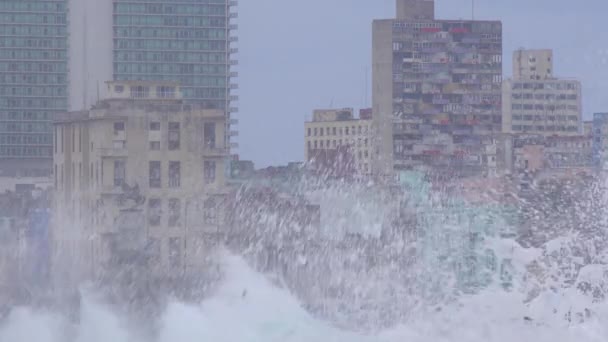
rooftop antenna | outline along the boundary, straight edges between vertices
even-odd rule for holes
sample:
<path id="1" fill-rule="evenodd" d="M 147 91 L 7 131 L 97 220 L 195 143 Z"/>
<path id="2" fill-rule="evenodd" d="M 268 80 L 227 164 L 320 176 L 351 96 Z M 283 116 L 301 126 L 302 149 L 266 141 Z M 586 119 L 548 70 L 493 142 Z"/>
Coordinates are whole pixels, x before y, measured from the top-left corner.
<path id="1" fill-rule="evenodd" d="M 472 0 L 472 20 L 475 20 L 475 0 Z"/>
<path id="2" fill-rule="evenodd" d="M 368 77 L 369 69 L 367 65 L 365 68 L 365 81 L 364 104 L 364 108 L 367 108 L 368 106 Z"/>

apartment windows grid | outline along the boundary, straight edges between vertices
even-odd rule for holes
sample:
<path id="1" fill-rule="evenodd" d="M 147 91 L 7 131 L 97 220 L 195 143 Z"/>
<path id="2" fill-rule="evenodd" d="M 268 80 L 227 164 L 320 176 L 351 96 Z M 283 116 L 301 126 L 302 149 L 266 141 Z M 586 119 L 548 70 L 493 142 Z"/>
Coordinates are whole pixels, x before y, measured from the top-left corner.
<path id="1" fill-rule="evenodd" d="M 168 202 L 168 226 L 171 227 L 176 227 L 180 225 L 181 204 L 180 199 L 176 198 L 171 198 Z"/>
<path id="2" fill-rule="evenodd" d="M 168 129 L 168 147 L 170 151 L 179 150 L 180 148 L 180 123 L 178 122 L 169 122 Z"/>
<path id="3" fill-rule="evenodd" d="M 178 82 L 182 84 L 185 97 L 212 108 L 227 109 L 229 72 L 230 66 L 229 60 L 228 27 L 229 14 L 226 0 L 211 2 L 180 2 L 148 3 L 132 0 L 117 0 L 114 4 L 114 15 L 113 24 L 115 32 L 114 47 L 116 51 L 114 63 L 114 76 L 116 80 L 162 80 Z M 170 90 L 163 95 L 171 96 Z"/>
<path id="4" fill-rule="evenodd" d="M 114 163 L 114 186 L 116 187 L 120 187 L 124 185 L 125 184 L 126 176 L 126 161 L 124 160 L 115 160 Z"/>
<path id="5" fill-rule="evenodd" d="M 215 148 L 216 146 L 216 127 L 215 123 L 205 123 L 204 126 L 204 131 L 203 133 L 204 137 L 205 147 L 211 148 Z"/>
<path id="6" fill-rule="evenodd" d="M 148 222 L 150 226 L 160 226 L 162 218 L 162 203 L 161 199 L 157 198 L 150 198 L 148 201 Z"/>
<path id="7" fill-rule="evenodd" d="M 169 176 L 169 188 L 179 188 L 181 185 L 181 163 L 178 161 L 170 161 L 169 164 L 169 168 L 168 172 Z"/>
<path id="8" fill-rule="evenodd" d="M 0 31 L 0 65 L 5 65 L 5 72 L 0 77 L 0 120 L 11 120 L 0 124 L 0 153 L 0 159 L 34 159 L 49 164 L 46 174 L 51 174 L 52 140 L 52 128 L 51 121 L 54 115 L 67 110 L 67 26 L 66 21 L 67 7 L 66 0 L 25 2 L 21 0 L 6 0 L 1 2 L 0 15 L 6 18 Z M 25 167 L 21 170 L 27 175 L 43 175 L 46 169 Z"/>
<path id="9" fill-rule="evenodd" d="M 161 162 L 159 161 L 150 161 L 149 164 L 149 187 L 152 188 L 159 188 L 162 186 L 161 167 Z"/>
<path id="10" fill-rule="evenodd" d="M 207 184 L 211 184 L 215 183 L 216 177 L 216 162 L 214 161 L 204 161 L 204 183 Z"/>

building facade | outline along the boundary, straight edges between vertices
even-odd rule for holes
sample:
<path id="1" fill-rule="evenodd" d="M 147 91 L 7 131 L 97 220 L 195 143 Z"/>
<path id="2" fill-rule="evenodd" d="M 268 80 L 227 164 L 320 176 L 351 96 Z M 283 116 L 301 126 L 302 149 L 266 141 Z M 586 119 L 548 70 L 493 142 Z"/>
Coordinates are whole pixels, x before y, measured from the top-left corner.
<path id="1" fill-rule="evenodd" d="M 608 161 L 608 113 L 595 113 L 593 119 L 592 141 L 593 154 L 593 158 L 595 167 L 601 170 L 608 170 L 608 164 L 605 163 Z"/>
<path id="2" fill-rule="evenodd" d="M 536 134 L 548 136 L 557 135 L 563 135 L 576 136 L 582 134 L 582 95 L 580 82 L 572 79 L 565 79 L 553 77 L 553 59 L 551 50 L 520 50 L 513 53 L 513 66 L 514 78 L 505 80 L 503 84 L 503 99 L 502 103 L 503 115 L 503 132 L 517 134 Z"/>
<path id="3" fill-rule="evenodd" d="M 108 99 L 100 102 L 91 110 L 68 113 L 57 118 L 55 125 L 54 144 L 55 220 L 53 228 L 54 256 L 53 262 L 58 276 L 75 283 L 84 279 L 97 279 L 107 271 L 107 265 L 118 252 L 144 252 L 154 276 L 177 277 L 192 274 L 191 270 L 201 267 L 220 230 L 222 203 L 226 193 L 224 169 L 229 152 L 224 139 L 226 118 L 222 109 L 206 109 L 184 103 L 179 88 L 175 83 L 125 82 L 108 82 Z"/>
<path id="4" fill-rule="evenodd" d="M 593 156 L 593 145 L 591 136 L 557 136 L 531 135 L 518 134 L 510 136 L 513 141 L 513 147 L 512 160 L 505 165 L 510 165 L 510 174 L 517 174 L 526 173 L 540 178 L 547 177 L 575 177 L 583 173 L 587 174 L 591 173 L 594 165 Z"/>
<path id="5" fill-rule="evenodd" d="M 89 109 L 100 98 L 105 98 L 105 82 L 109 80 L 123 81 L 128 80 L 161 81 L 177 82 L 182 85 L 184 99 L 207 108 L 225 110 L 227 131 L 231 132 L 228 126 L 236 124 L 236 119 L 229 117 L 238 111 L 234 103 L 238 98 L 235 93 L 237 86 L 234 80 L 237 75 L 234 69 L 237 63 L 233 56 L 237 53 L 235 31 L 237 27 L 235 23 L 237 1 L 229 0 L 199 1 L 161 1 L 123 0 L 113 1 L 83 0 L 70 3 L 70 41 L 71 57 L 70 61 L 71 99 L 71 110 Z M 238 133 L 233 132 L 226 135 L 227 142 Z"/>
<path id="6" fill-rule="evenodd" d="M 0 82 L 0 175 L 10 177 L 30 177 L 49 176 L 51 172 L 52 144 L 52 121 L 55 114 L 68 110 L 68 51 L 67 0 L 35 0 L 31 1 L 13 0 L 5 0 L 0 3 Z"/>
<path id="7" fill-rule="evenodd" d="M 305 160 L 310 163 L 321 165 L 330 168 L 341 169 L 340 173 L 351 173 L 362 176 L 372 174 L 371 156 L 373 152 L 372 143 L 372 121 L 368 110 L 362 110 L 359 119 L 355 119 L 352 107 L 343 109 L 321 109 L 313 111 L 313 120 L 305 123 Z"/>
<path id="8" fill-rule="evenodd" d="M 396 170 L 431 166 L 435 170 L 454 170 L 453 164 L 464 165 L 461 155 L 474 155 L 472 163 L 477 164 L 486 145 L 491 144 L 492 135 L 501 131 L 502 36 L 502 24 L 498 21 L 438 20 L 434 18 L 433 1 L 423 0 L 397 0 L 397 19 L 373 21 L 373 98 L 374 126 L 378 136 L 378 149 L 374 155 L 381 174 L 389 174 Z"/>
<path id="9" fill-rule="evenodd" d="M 5 175 L 51 175 L 52 123 L 54 114 L 67 111 L 88 110 L 107 95 L 105 82 L 115 80 L 171 81 L 182 84 L 185 99 L 204 108 L 223 110 L 226 114 L 226 142 L 230 145 L 230 137 L 238 135 L 236 131 L 231 133 L 229 128 L 238 122 L 230 115 L 237 112 L 235 58 L 237 37 L 234 36 L 237 0 L 194 1 L 162 1 L 124 0 L 110 1 L 88 0 L 8 0 L 0 2 L 0 15 L 3 19 L 0 29 L 0 117 L 2 129 L 0 133 L 0 170 Z"/>

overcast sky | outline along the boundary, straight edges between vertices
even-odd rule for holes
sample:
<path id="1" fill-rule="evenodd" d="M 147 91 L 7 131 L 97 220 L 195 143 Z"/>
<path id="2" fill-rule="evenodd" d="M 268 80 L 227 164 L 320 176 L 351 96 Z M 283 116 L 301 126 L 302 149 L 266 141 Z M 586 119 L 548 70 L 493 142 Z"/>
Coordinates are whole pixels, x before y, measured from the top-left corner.
<path id="1" fill-rule="evenodd" d="M 251 159 L 260 167 L 302 160 L 304 153 L 303 124 L 314 108 L 371 106 L 371 86 L 366 99 L 366 68 L 371 70 L 371 23 L 373 19 L 392 18 L 394 14 L 394 0 L 240 0 L 238 8 L 239 70 L 239 153 L 242 159 Z M 511 53 L 516 48 L 554 48 L 555 75 L 579 78 L 583 83 L 584 118 L 590 118 L 593 112 L 608 111 L 608 27 L 605 23 L 608 4 L 606 0 L 476 0 L 476 19 L 497 19 L 503 21 L 504 55 L 504 77 L 511 77 Z M 447 19 L 469 19 L 471 15 L 471 0 L 436 0 L 437 17 Z M 367 79 L 371 85 L 371 73 Z"/>

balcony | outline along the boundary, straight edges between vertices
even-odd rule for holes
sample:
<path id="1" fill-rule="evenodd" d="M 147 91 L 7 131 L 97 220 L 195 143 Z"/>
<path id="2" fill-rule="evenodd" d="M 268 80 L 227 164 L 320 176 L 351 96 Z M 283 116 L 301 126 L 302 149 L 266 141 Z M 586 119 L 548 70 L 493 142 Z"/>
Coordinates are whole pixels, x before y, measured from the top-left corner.
<path id="1" fill-rule="evenodd" d="M 128 157 L 128 150 L 125 148 L 101 148 L 98 150 L 101 157 L 104 158 L 124 158 Z"/>
<path id="2" fill-rule="evenodd" d="M 205 146 L 203 149 L 203 156 L 209 158 L 221 158 L 228 157 L 229 153 L 229 149 L 222 147 L 215 147 Z"/>

